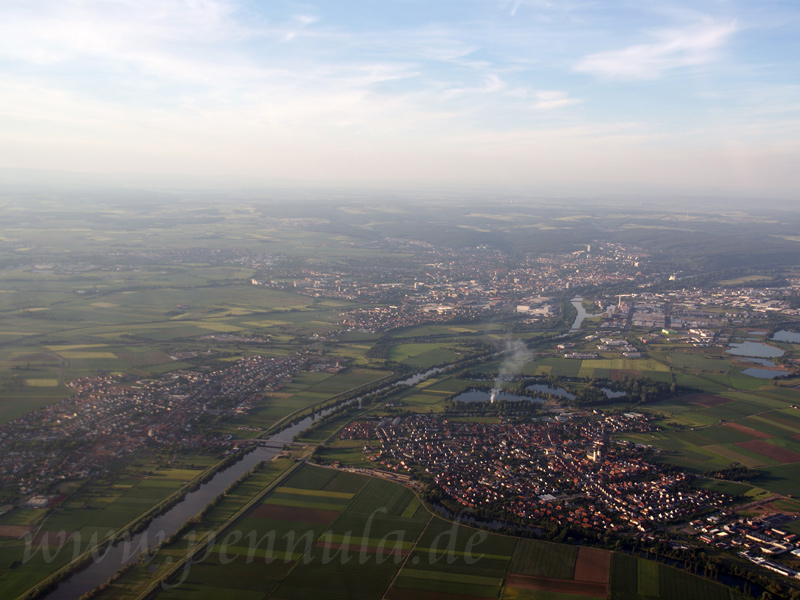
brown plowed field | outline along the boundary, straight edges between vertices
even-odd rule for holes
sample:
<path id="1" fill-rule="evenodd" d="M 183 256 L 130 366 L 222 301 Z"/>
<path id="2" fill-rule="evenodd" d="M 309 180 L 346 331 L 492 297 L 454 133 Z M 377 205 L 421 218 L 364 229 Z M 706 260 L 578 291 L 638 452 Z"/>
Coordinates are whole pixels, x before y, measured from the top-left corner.
<path id="1" fill-rule="evenodd" d="M 713 407 L 733 402 L 733 400 L 711 394 L 699 394 L 687 398 L 691 403 L 707 407 Z"/>
<path id="2" fill-rule="evenodd" d="M 531 590 L 537 590 L 604 598 L 608 595 L 608 585 L 600 583 L 569 580 L 565 580 L 509 574 L 506 578 L 505 585 L 509 587 Z"/>
<path id="3" fill-rule="evenodd" d="M 25 525 L 0 525 L 0 536 L 5 537 L 19 538 L 23 536 L 31 530 L 31 526 Z"/>
<path id="4" fill-rule="evenodd" d="M 725 426 L 729 427 L 738 431 L 759 439 L 766 439 L 772 437 L 771 435 L 765 433 L 743 425 L 733 422 L 729 422 L 724 424 Z"/>
<path id="5" fill-rule="evenodd" d="M 800 431 L 800 424 L 796 421 L 776 415 L 772 413 L 765 413 L 758 416 L 760 417 L 791 428 Z"/>
<path id="6" fill-rule="evenodd" d="M 629 370 L 611 369 L 610 374 L 610 378 L 612 381 L 616 381 L 624 379 L 627 376 L 631 378 L 642 378 L 642 370 Z"/>
<path id="7" fill-rule="evenodd" d="M 340 514 L 338 511 L 295 507 L 280 505 L 274 505 L 262 504 L 252 511 L 248 516 L 259 518 L 264 518 L 318 524 L 329 524 Z"/>
<path id="8" fill-rule="evenodd" d="M 484 597 L 450 594 L 440 592 L 405 589 L 392 587 L 386 594 L 384 598 L 388 600 L 488 600 Z"/>
<path id="9" fill-rule="evenodd" d="M 611 552 L 606 550 L 596 548 L 584 547 L 579 548 L 574 570 L 574 579 L 578 581 L 608 584 L 610 574 L 611 556 Z"/>
<path id="10" fill-rule="evenodd" d="M 754 440 L 745 442 L 738 442 L 737 445 L 782 463 L 789 463 L 800 462 L 800 454 L 791 451 L 768 443 L 761 440 Z"/>

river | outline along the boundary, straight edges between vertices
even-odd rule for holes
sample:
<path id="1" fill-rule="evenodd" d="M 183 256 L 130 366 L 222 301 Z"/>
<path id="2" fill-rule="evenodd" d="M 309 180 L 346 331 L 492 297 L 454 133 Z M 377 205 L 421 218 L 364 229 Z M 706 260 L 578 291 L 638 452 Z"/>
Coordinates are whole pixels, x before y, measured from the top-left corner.
<path id="1" fill-rule="evenodd" d="M 403 380 L 397 382 L 393 385 L 414 385 L 434 374 L 443 371 L 445 367 L 435 367 L 421 373 L 418 373 Z"/>
<path id="2" fill-rule="evenodd" d="M 75 572 L 41 598 L 49 600 L 74 600 L 104 583 L 122 567 L 138 560 L 138 555 L 146 549 L 151 550 L 161 541 L 173 534 L 188 520 L 200 512 L 234 482 L 262 461 L 269 461 L 281 451 L 276 448 L 259 447 L 245 455 L 242 459 L 219 471 L 209 480 L 194 491 L 190 492 L 178 503 L 161 515 L 153 519 L 145 530 L 137 534 L 129 541 L 123 541 L 113 546 L 87 567 Z M 280 431 L 263 441 L 273 447 L 291 443 L 296 435 L 311 426 L 316 419 L 329 413 L 332 409 L 324 410 Z M 442 368 L 434 368 L 397 383 L 412 385 L 442 370 Z"/>
<path id="3" fill-rule="evenodd" d="M 161 515 L 153 519 L 145 530 L 137 534 L 129 541 L 116 544 L 87 567 L 74 573 L 51 591 L 42 597 L 48 600 L 74 600 L 104 583 L 122 567 L 139 559 L 137 555 L 146 549 L 152 549 L 161 541 L 174 533 L 189 519 L 197 514 L 234 482 L 262 461 L 268 461 L 281 451 L 276 448 L 258 447 L 233 464 L 218 472 L 207 482 L 203 484 L 196 490 L 188 493 L 181 501 Z M 274 446 L 291 443 L 294 436 L 311 426 L 314 420 L 330 411 L 323 411 L 314 416 L 310 416 L 268 438 L 266 442 Z"/>
<path id="4" fill-rule="evenodd" d="M 571 304 L 577 309 L 577 315 L 569 331 L 571 332 L 578 331 L 581 327 L 582 322 L 589 317 L 595 316 L 601 313 L 595 313 L 593 314 L 587 313 L 582 304 L 583 298 L 581 297 L 575 297 L 570 300 Z"/>

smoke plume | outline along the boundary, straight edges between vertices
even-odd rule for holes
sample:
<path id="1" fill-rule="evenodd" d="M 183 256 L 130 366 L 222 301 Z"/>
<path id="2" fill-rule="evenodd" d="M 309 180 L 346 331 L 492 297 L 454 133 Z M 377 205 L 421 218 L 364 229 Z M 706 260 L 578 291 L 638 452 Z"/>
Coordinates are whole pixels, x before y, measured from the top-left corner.
<path id="1" fill-rule="evenodd" d="M 503 353 L 504 357 L 500 367 L 498 375 L 494 382 L 491 392 L 490 399 L 490 403 L 494 402 L 503 385 L 520 372 L 525 363 L 532 359 L 533 354 L 522 340 L 512 339 L 506 341 Z"/>

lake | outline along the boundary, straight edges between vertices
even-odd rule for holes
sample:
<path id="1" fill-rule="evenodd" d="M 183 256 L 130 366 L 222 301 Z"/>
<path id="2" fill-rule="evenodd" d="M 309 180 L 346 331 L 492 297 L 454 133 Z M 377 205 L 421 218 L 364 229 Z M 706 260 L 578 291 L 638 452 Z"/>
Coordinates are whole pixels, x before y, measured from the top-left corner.
<path id="1" fill-rule="evenodd" d="M 775 358 L 783 355 L 785 351 L 760 342 L 747 342 L 731 344 L 726 353 L 738 356 L 765 358 Z"/>
<path id="2" fill-rule="evenodd" d="M 775 341 L 791 343 L 800 344 L 800 333 L 798 333 L 786 330 L 779 330 L 773 335 L 771 339 Z"/>
<path id="3" fill-rule="evenodd" d="M 452 399 L 456 401 L 468 403 L 479 402 L 490 402 L 491 391 L 475 390 L 470 390 L 457 395 Z M 496 394 L 495 401 L 503 400 L 508 401 L 518 401 L 543 402 L 542 399 L 512 394 L 500 391 Z"/>
<path id="4" fill-rule="evenodd" d="M 438 373 L 444 370 L 444 367 L 435 367 L 426 371 L 413 375 L 406 379 L 397 382 L 393 385 L 414 385 L 419 382 L 436 373 Z"/>

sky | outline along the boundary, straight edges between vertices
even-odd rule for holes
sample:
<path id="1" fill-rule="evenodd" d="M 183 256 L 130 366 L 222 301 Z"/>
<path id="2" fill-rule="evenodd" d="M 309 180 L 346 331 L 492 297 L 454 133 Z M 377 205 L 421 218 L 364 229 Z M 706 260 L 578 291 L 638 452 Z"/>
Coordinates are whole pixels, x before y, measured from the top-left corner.
<path id="1" fill-rule="evenodd" d="M 1 0 L 0 5 L 0 168 L 3 172 L 80 174 L 126 184 L 151 185 L 163 180 L 192 186 L 349 185 L 412 187 L 515 188 L 550 194 L 664 193 L 733 194 L 800 199 L 800 4 L 794 0 L 700 0 L 685 2 L 638 0 L 367 0 L 291 2 L 275 0 Z"/>

